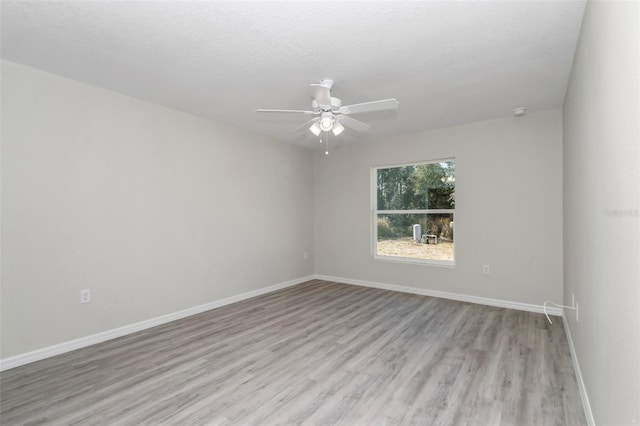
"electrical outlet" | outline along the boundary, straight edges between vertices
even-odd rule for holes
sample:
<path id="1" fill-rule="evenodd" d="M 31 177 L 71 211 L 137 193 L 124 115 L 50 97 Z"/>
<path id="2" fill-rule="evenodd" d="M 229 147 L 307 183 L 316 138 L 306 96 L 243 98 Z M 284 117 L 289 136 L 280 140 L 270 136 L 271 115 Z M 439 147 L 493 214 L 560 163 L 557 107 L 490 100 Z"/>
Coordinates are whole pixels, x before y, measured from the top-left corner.
<path id="1" fill-rule="evenodd" d="M 80 303 L 89 303 L 91 300 L 91 292 L 89 289 L 85 289 L 80 291 Z"/>
<path id="2" fill-rule="evenodd" d="M 303 258 L 304 260 L 308 260 L 309 256 L 308 252 L 305 251 L 303 254 Z"/>
<path id="3" fill-rule="evenodd" d="M 488 265 L 483 265 L 482 270 L 482 274 L 487 275 L 491 274 L 490 273 L 490 266 Z"/>

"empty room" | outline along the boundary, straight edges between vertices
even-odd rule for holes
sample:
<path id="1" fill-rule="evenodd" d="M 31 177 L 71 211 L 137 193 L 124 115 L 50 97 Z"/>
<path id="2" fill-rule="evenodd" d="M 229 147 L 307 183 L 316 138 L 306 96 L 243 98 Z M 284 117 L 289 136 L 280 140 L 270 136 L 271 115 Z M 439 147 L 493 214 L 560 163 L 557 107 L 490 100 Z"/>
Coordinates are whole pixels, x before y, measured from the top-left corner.
<path id="1" fill-rule="evenodd" d="M 0 152 L 1 156 L 0 415 L 1 425 L 638 425 L 640 419 L 640 1 L 276 1 L 0 1 Z"/>

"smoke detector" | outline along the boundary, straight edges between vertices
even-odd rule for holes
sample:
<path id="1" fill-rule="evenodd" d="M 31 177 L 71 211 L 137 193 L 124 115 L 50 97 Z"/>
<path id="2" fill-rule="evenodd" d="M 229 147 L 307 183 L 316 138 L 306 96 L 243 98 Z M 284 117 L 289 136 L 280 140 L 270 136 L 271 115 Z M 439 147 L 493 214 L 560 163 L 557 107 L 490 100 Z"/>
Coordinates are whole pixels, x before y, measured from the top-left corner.
<path id="1" fill-rule="evenodd" d="M 518 107 L 513 110 L 513 115 L 516 117 L 520 117 L 526 114 L 526 108 L 524 107 Z"/>

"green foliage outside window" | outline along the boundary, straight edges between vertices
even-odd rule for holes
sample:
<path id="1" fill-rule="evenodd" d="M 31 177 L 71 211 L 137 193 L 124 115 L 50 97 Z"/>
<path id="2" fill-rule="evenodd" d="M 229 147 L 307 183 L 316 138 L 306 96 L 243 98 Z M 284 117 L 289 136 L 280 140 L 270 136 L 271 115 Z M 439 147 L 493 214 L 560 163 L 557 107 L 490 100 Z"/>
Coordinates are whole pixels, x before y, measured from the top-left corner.
<path id="1" fill-rule="evenodd" d="M 377 169 L 377 210 L 420 210 L 455 209 L 455 161 L 443 162 Z M 424 233 L 434 234 L 453 241 L 452 215 L 448 213 L 438 214 L 378 214 L 378 238 L 390 238 L 410 236 L 412 224 L 421 224 Z"/>

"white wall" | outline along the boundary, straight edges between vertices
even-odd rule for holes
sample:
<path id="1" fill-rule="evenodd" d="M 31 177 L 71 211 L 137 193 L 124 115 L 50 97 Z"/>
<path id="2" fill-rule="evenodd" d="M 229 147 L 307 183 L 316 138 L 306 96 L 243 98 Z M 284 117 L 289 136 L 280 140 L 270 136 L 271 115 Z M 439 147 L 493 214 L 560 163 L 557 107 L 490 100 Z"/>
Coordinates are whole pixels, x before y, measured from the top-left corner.
<path id="1" fill-rule="evenodd" d="M 601 425 L 640 424 L 640 116 L 640 34 L 639 30 L 640 12 L 638 2 L 588 2 L 564 107 L 564 252 L 565 302 L 570 304 L 573 292 L 579 305 L 579 323 L 569 311 L 567 317 L 578 360 L 596 424 Z"/>
<path id="2" fill-rule="evenodd" d="M 562 142 L 561 111 L 555 110 L 525 115 L 520 118 L 510 118 L 481 122 L 404 136 L 371 144 L 344 145 L 327 156 L 317 151 L 314 162 L 316 273 L 333 276 L 540 305 L 545 299 L 562 301 Z M 396 263 L 373 259 L 371 254 L 370 167 L 439 159 L 456 157 L 456 205 L 455 226 L 456 264 L 454 268 Z M 481 275 L 482 264 L 490 264 L 491 275 Z"/>
<path id="3" fill-rule="evenodd" d="M 314 273 L 313 260 L 303 261 L 303 251 L 313 252 L 312 153 L 307 150 L 9 62 L 2 61 L 2 241 L 1 328 L 1 358 L 5 358 Z M 79 290 L 91 288 L 93 300 L 88 304 L 79 304 Z"/>

